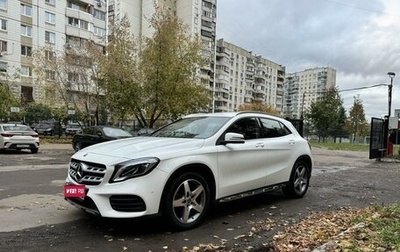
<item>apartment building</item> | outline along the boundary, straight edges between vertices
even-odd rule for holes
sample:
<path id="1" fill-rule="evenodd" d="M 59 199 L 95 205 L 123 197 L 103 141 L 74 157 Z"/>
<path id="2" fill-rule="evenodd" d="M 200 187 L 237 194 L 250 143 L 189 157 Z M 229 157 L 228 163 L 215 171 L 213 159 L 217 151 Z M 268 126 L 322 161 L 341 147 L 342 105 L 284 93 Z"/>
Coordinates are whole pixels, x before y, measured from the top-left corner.
<path id="1" fill-rule="evenodd" d="M 336 87 L 336 69 L 329 67 L 316 67 L 318 68 L 306 69 L 307 70 L 287 74 L 285 79 L 284 90 L 285 88 L 284 115 L 295 118 L 301 118 L 306 110 L 310 108 L 312 102 L 314 102 L 321 98 L 328 89 Z"/>
<path id="2" fill-rule="evenodd" d="M 0 68 L 3 78 L 7 78 L 15 84 L 12 86 L 13 92 L 20 97 L 22 102 L 29 102 L 33 101 L 46 103 L 44 91 L 40 86 L 33 70 L 33 64 L 32 53 L 44 46 L 50 46 L 56 52 L 60 52 L 80 47 L 86 44 L 90 41 L 101 46 L 106 45 L 106 5 L 104 1 L 98 0 L 0 0 Z"/>
<path id="3" fill-rule="evenodd" d="M 202 67 L 198 72 L 202 84 L 208 89 L 210 93 L 213 91 L 214 83 L 215 58 L 216 38 L 216 12 L 217 0 L 157 0 L 156 3 L 160 8 L 165 8 L 173 12 L 179 20 L 183 22 L 187 27 L 189 34 L 196 34 L 200 35 L 203 45 L 203 55 L 209 59 L 210 64 Z M 109 20 L 119 20 L 126 14 L 131 24 L 131 35 L 139 37 L 151 37 L 154 31 L 149 25 L 149 20 L 155 12 L 155 7 L 152 0 L 110 0 L 108 9 L 109 11 Z M 210 111 L 213 106 L 213 104 L 210 104 Z"/>
<path id="4" fill-rule="evenodd" d="M 269 105 L 282 113 L 283 104 L 285 67 L 262 57 L 254 54 L 252 52 L 227 42 L 220 38 L 217 42 L 215 101 L 215 112 L 237 111 L 241 105 L 256 102 Z"/>

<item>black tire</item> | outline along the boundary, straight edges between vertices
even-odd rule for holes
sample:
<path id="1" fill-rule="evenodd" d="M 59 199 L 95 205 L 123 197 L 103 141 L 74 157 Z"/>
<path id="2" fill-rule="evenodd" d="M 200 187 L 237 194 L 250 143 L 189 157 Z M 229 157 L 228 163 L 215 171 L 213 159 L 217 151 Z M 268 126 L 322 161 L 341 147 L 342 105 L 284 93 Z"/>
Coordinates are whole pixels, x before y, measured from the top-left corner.
<path id="1" fill-rule="evenodd" d="M 77 152 L 82 149 L 82 144 L 80 142 L 76 142 L 76 144 L 75 142 L 73 148 L 75 152 Z"/>
<path id="2" fill-rule="evenodd" d="M 291 174 L 290 179 L 287 185 L 282 189 L 285 195 L 290 198 L 302 198 L 306 193 L 308 189 L 310 180 L 310 168 L 308 164 L 306 162 L 302 161 L 297 161 L 293 167 Z"/>
<path id="3" fill-rule="evenodd" d="M 199 225 L 210 208 L 210 191 L 208 183 L 199 173 L 189 172 L 181 175 L 174 180 L 167 190 L 165 197 L 163 208 L 163 213 L 169 225 L 176 230 L 184 230 L 191 229 Z"/>
<path id="4" fill-rule="evenodd" d="M 38 148 L 33 148 L 29 150 L 32 151 L 30 152 L 35 154 L 38 153 Z"/>

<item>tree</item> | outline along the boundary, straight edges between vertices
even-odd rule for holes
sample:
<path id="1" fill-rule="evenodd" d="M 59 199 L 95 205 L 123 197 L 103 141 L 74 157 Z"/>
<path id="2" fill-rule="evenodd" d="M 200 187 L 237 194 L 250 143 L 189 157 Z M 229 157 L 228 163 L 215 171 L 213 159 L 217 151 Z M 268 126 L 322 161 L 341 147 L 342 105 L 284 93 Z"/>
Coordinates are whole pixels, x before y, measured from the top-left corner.
<path id="1" fill-rule="evenodd" d="M 36 122 L 38 122 L 44 120 L 48 120 L 53 118 L 52 112 L 49 106 L 39 103 L 29 103 L 25 108 L 25 121 L 29 124 Z"/>
<path id="2" fill-rule="evenodd" d="M 111 31 L 112 31 L 110 41 L 106 47 L 106 56 L 100 55 L 98 56 L 99 62 L 99 84 L 105 93 L 105 102 L 113 121 L 123 121 L 133 114 L 140 107 L 142 96 L 142 89 L 138 75 L 138 57 L 137 53 L 138 49 L 133 37 L 129 32 L 130 25 L 126 15 L 122 20 L 113 24 Z"/>
<path id="3" fill-rule="evenodd" d="M 246 104 L 240 105 L 239 110 L 240 111 L 259 111 L 268 113 L 274 115 L 279 115 L 279 112 L 274 108 L 269 105 L 255 102 L 255 103 Z"/>
<path id="4" fill-rule="evenodd" d="M 174 119 L 184 114 L 205 110 L 211 101 L 211 97 L 205 86 L 201 84 L 199 76 L 196 73 L 200 66 L 204 66 L 208 62 L 201 56 L 202 44 L 198 36 L 192 37 L 186 33 L 186 28 L 171 12 L 156 8 L 156 12 L 151 19 L 150 23 L 154 31 L 153 37 L 144 39 L 144 47 L 140 54 L 141 61 L 139 68 L 142 89 L 140 100 L 135 109 L 134 113 L 143 126 L 152 127 L 159 118 Z"/>
<path id="5" fill-rule="evenodd" d="M 354 97 L 354 101 L 352 106 L 349 112 L 349 116 L 346 122 L 346 127 L 348 131 L 352 133 L 353 137 L 352 141 L 354 142 L 355 141 L 357 136 L 364 136 L 368 135 L 369 130 L 369 126 L 365 118 L 365 115 L 363 106 L 362 101 L 359 96 L 355 96 L 357 97 Z"/>
<path id="6" fill-rule="evenodd" d="M 309 120 L 315 130 L 317 135 L 325 141 L 328 136 L 336 136 L 335 132 L 337 132 L 343 128 L 344 122 L 345 111 L 343 107 L 343 102 L 336 88 L 333 88 L 328 90 L 323 96 L 322 99 L 312 103 L 310 109 L 306 115 L 306 119 Z"/>
<path id="7" fill-rule="evenodd" d="M 90 116 L 96 112 L 101 102 L 100 95 L 102 91 L 97 84 L 98 64 L 96 60 L 99 51 L 103 51 L 102 47 L 90 41 L 76 41 L 71 38 L 65 49 L 61 51 L 57 51 L 51 46 L 44 46 L 33 52 L 34 64 L 34 68 L 37 78 L 37 82 L 43 91 L 41 101 L 52 108 L 64 107 L 76 111 L 76 115 L 80 115 L 78 120 L 86 122 L 90 120 Z"/>
<path id="8" fill-rule="evenodd" d="M 17 98 L 13 93 L 11 89 L 13 84 L 8 75 L 2 74 L 0 76 L 0 121 L 17 120 L 21 118 L 21 114 L 19 113 L 11 113 L 10 111 L 11 107 L 19 107 L 20 104 Z"/>

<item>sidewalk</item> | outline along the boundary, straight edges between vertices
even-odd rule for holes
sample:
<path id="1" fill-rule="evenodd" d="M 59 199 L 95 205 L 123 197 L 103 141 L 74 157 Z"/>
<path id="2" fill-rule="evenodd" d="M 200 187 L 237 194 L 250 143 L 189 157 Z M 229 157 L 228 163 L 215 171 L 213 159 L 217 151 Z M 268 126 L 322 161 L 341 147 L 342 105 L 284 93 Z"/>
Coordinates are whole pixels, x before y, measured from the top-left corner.
<path id="1" fill-rule="evenodd" d="M 72 149 L 72 144 L 70 143 L 61 144 L 59 143 L 41 143 L 40 148 L 43 149 L 64 149 L 62 150 L 68 149 Z"/>

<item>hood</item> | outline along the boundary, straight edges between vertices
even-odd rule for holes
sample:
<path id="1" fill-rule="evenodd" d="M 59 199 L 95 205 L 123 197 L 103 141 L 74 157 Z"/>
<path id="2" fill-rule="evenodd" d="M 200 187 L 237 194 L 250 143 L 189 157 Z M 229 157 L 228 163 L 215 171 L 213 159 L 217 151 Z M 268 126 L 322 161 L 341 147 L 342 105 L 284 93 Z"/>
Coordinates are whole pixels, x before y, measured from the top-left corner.
<path id="1" fill-rule="evenodd" d="M 203 139 L 170 138 L 153 137 L 134 137 L 128 138 L 110 141 L 90 146 L 79 151 L 74 155 L 83 155 L 88 153 L 105 156 L 129 159 L 143 157 L 156 157 L 161 158 L 166 155 L 171 156 L 172 153 L 182 153 L 183 151 L 188 152 L 199 149 L 204 143 Z"/>

